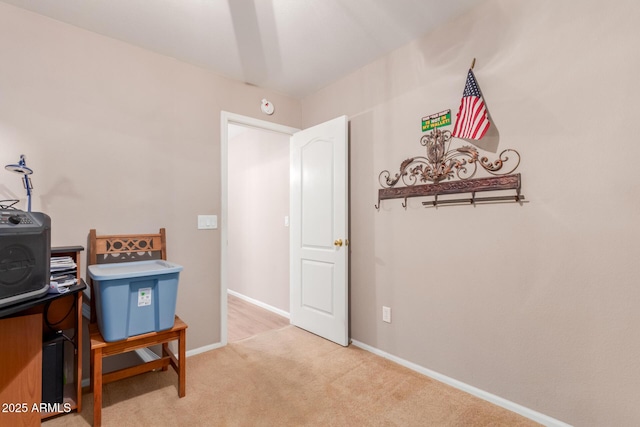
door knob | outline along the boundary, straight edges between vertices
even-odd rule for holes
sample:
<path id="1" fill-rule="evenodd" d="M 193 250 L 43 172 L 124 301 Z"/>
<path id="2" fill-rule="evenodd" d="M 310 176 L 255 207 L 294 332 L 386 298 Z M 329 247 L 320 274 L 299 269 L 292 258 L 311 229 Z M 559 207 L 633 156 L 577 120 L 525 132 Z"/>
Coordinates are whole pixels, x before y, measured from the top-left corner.
<path id="1" fill-rule="evenodd" d="M 334 245 L 339 247 L 343 246 L 341 245 L 343 244 L 342 239 L 338 239 L 334 241 Z"/>

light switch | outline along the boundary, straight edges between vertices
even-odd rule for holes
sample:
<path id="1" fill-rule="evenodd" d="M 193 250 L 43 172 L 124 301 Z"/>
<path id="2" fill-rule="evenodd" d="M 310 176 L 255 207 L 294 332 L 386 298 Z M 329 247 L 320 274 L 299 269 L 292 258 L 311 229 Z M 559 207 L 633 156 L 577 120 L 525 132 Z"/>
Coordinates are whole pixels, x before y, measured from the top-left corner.
<path id="1" fill-rule="evenodd" d="M 217 216 L 215 215 L 198 215 L 198 229 L 217 229 Z"/>

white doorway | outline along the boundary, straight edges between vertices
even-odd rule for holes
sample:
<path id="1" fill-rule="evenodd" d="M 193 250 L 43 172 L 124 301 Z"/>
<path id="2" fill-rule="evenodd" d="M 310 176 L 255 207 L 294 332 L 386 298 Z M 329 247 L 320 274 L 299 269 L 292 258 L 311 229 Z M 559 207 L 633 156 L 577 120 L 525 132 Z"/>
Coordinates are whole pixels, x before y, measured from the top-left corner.
<path id="1" fill-rule="evenodd" d="M 229 246 L 230 217 L 229 130 L 241 126 L 287 135 L 290 139 L 290 213 L 281 217 L 283 226 L 291 225 L 289 249 L 290 257 L 290 323 L 344 346 L 348 345 L 348 261 L 349 257 L 348 218 L 348 126 L 347 117 L 343 116 L 301 131 L 297 129 L 222 111 L 221 118 L 221 177 L 222 185 L 221 264 L 221 346 L 228 343 L 228 313 L 227 296 L 231 266 Z M 252 267 L 241 261 L 237 261 L 235 268 L 244 270 Z M 264 264 L 259 274 L 269 274 L 271 269 L 268 264 Z M 266 237 L 265 245 L 267 254 L 272 249 Z M 263 218 L 259 216 L 252 221 L 259 226 Z M 248 239 L 250 244 L 252 238 L 249 232 Z M 260 211 L 260 205 L 253 208 Z"/>
<path id="2" fill-rule="evenodd" d="M 221 345 L 228 343 L 228 315 L 227 294 L 233 295 L 258 306 L 287 317 L 289 310 L 289 230 L 288 226 L 289 194 L 289 140 L 297 129 L 234 114 L 223 112 L 221 123 L 222 130 L 221 143 L 222 202 L 221 229 L 222 246 L 221 279 Z"/>
<path id="3" fill-rule="evenodd" d="M 289 264 L 289 191 L 290 136 L 281 133 L 229 123 L 228 154 L 228 239 L 227 250 L 228 280 L 227 284 L 228 312 L 228 342 L 242 339 L 270 329 L 269 325 L 288 325 L 290 305 Z M 275 317 L 253 306 L 260 307 L 285 318 Z M 233 297 L 243 300 L 251 305 L 243 304 Z M 264 317 L 253 317 L 257 313 L 264 313 Z M 267 322 L 269 318 L 277 320 Z"/>

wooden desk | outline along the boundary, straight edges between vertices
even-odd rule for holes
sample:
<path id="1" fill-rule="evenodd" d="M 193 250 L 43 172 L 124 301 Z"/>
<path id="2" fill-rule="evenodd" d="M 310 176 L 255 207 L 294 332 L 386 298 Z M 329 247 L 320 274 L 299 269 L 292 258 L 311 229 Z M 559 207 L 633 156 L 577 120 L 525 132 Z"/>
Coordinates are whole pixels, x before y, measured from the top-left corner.
<path id="1" fill-rule="evenodd" d="M 2 406 L 0 414 L 0 425 L 7 426 L 27 426 L 40 425 L 41 416 L 39 412 L 33 410 L 33 405 L 39 405 L 42 397 L 41 381 L 42 369 L 41 363 L 42 357 L 42 340 L 40 334 L 33 334 L 33 330 L 40 331 L 42 320 L 41 314 L 34 314 L 4 319 L 0 319 L 0 362 L 3 366 L 0 370 L 0 402 Z"/>
<path id="2" fill-rule="evenodd" d="M 80 246 L 52 248 L 52 256 L 72 256 L 77 265 L 78 284 L 70 287 L 68 292 L 63 294 L 46 294 L 41 297 L 20 302 L 0 309 L 0 364 L 2 371 L 0 378 L 0 388 L 4 387 L 0 396 L 1 403 L 29 403 L 25 400 L 24 387 L 17 387 L 22 381 L 14 382 L 15 377 L 21 376 L 29 384 L 33 384 L 30 399 L 36 398 L 35 402 L 40 404 L 42 396 L 42 349 L 43 337 L 56 330 L 63 330 L 74 343 L 74 357 L 70 360 L 65 360 L 65 372 L 71 366 L 73 374 L 65 386 L 63 403 L 60 408 L 63 412 L 34 412 L 31 404 L 27 413 L 15 419 L 17 423 L 5 424 L 5 417 L 0 417 L 0 425 L 39 425 L 31 420 L 22 424 L 30 416 L 37 415 L 38 420 L 75 410 L 81 411 L 82 399 L 82 296 L 87 284 L 80 278 L 80 259 L 79 254 L 84 248 Z M 24 368 L 23 361 L 30 361 L 29 369 Z M 36 342 L 37 354 L 32 353 Z"/>

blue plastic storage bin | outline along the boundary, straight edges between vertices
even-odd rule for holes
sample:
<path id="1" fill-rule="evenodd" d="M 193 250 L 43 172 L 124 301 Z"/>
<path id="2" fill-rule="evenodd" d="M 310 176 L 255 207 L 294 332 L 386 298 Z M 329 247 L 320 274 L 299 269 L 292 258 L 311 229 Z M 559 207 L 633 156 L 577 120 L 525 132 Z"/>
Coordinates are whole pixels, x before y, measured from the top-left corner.
<path id="1" fill-rule="evenodd" d="M 163 260 L 153 260 L 119 263 L 89 265 L 88 270 L 93 283 L 97 321 L 99 329 L 105 341 L 109 342 L 121 340 L 136 335 L 173 328 L 174 322 L 179 276 L 182 266 Z"/>

